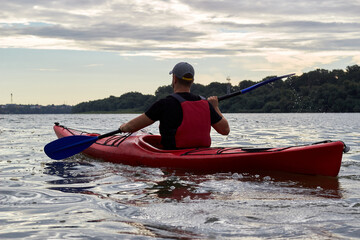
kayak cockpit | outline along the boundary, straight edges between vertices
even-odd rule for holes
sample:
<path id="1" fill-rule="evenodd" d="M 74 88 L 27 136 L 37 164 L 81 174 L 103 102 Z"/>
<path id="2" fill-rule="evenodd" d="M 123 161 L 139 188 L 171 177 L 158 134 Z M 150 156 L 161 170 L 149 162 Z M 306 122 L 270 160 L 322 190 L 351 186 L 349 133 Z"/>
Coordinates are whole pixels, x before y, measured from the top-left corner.
<path id="1" fill-rule="evenodd" d="M 163 145 L 161 143 L 161 136 L 159 135 L 142 135 L 138 137 L 138 142 L 139 146 L 146 150 L 153 152 L 169 153 L 182 152 L 185 150 L 183 149 L 178 149 L 172 150 L 164 149 Z M 193 148 L 189 148 L 189 150 L 195 149 Z"/>
<path id="2" fill-rule="evenodd" d="M 159 135 L 142 135 L 138 138 L 138 142 L 141 147 L 150 151 L 157 152 L 163 152 L 167 150 L 164 150 L 162 145 L 161 142 L 161 136 Z"/>

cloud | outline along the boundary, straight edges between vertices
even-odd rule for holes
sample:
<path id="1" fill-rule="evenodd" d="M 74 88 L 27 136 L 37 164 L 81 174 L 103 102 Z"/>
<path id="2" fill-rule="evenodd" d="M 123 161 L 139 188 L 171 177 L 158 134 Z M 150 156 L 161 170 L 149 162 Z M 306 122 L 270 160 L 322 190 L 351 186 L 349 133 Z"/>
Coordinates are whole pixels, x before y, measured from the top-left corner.
<path id="1" fill-rule="evenodd" d="M 92 68 L 101 67 L 105 65 L 103 64 L 93 63 L 95 64 L 89 64 L 84 66 L 88 68 Z"/>
<path id="2" fill-rule="evenodd" d="M 51 68 L 39 68 L 35 69 L 31 69 L 34 71 L 47 72 L 52 72 L 61 71 L 59 69 Z"/>
<path id="3" fill-rule="evenodd" d="M 13 84 L 12 90 L 19 86 L 27 86 L 28 79 L 33 79 L 34 89 L 43 89 L 37 93 L 31 92 L 29 99 L 52 91 L 53 87 L 48 81 L 65 83 L 60 86 L 65 88 L 57 98 L 60 104 L 67 98 L 74 103 L 88 99 L 104 98 L 108 94 L 114 95 L 135 89 L 147 93 L 152 93 L 157 86 L 169 83 L 161 78 L 164 66 L 171 68 L 175 62 L 185 60 L 195 64 L 198 73 L 197 81 L 206 84 L 212 81 L 226 82 L 226 77 L 230 75 L 233 85 L 244 79 L 259 80 L 267 76 L 294 72 L 299 73 L 317 68 L 343 69 L 347 66 L 360 63 L 360 0 L 351 1 L 339 0 L 270 0 L 217 0 L 137 0 L 133 1 L 117 0 L 64 0 L 58 1 L 30 0 L 19 0 L 3 1 L 1 2 L 0 21 L 0 50 L 4 57 L 0 65 L 7 86 L 0 89 L 6 95 L 6 89 Z M 79 90 L 85 83 L 87 87 L 86 96 L 80 97 Z M 28 92 L 26 87 L 21 92 L 24 96 Z M 78 50 L 76 51 L 52 51 L 54 50 Z M 124 79 L 132 79 L 124 84 Z M 106 80 L 106 88 L 101 87 Z M 64 96 L 64 92 L 68 93 L 68 97 Z M 54 103 L 54 99 L 47 102 Z"/>
<path id="4" fill-rule="evenodd" d="M 198 0 L 196 1 L 186 0 L 181 1 L 191 6 L 195 9 L 216 14 L 222 13 L 228 16 L 239 16 L 256 19 L 273 19 L 277 17 L 281 18 L 286 16 L 290 19 L 306 18 L 315 16 L 324 18 L 334 18 L 334 16 L 340 16 L 343 18 L 352 18 L 353 16 L 357 16 L 360 11 L 360 6 L 358 1 L 324 0 L 306 0 L 302 1 L 292 0 L 285 1 L 281 0 L 263 1 L 265 0 L 245 0 L 241 1 L 235 0 L 218 1 L 206 0 Z"/>
<path id="5" fill-rule="evenodd" d="M 360 37 L 360 5 L 358 1 L 319 0 L 289 1 L 278 0 L 270 1 L 246 0 L 242 1 L 234 0 L 215 1 L 205 0 L 192 1 L 186 0 L 123 1 L 119 0 L 97 1 L 93 0 L 65 1 L 15 0 L 3 2 L 0 17 L 0 47 L 95 50 L 100 51 L 114 51 L 127 56 L 148 56 L 168 58 L 187 56 L 199 57 L 236 56 L 267 56 L 274 53 L 294 52 L 303 55 L 307 52 L 332 52 L 335 56 L 339 51 L 352 52 L 357 56 L 360 51 L 359 41 Z"/>
<path id="6" fill-rule="evenodd" d="M 145 40 L 163 42 L 186 41 L 190 41 L 190 39 L 203 35 L 202 33 L 190 31 L 181 28 L 173 27 L 140 26 L 124 23 L 115 24 L 101 23 L 97 25 L 73 27 L 65 27 L 60 25 L 33 27 L 27 27 L 26 25 L 22 25 L 19 27 L 6 28 L 1 31 L 4 34 L 41 37 L 48 38 L 54 38 L 81 41 L 87 41 L 89 42 L 109 39 L 113 40 L 122 39 Z"/>

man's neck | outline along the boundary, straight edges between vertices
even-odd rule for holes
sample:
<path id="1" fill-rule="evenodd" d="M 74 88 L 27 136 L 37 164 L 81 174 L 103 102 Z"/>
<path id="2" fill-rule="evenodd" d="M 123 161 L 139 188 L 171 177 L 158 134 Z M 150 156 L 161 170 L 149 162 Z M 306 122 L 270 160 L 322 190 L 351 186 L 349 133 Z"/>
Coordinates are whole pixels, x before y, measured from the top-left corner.
<path id="1" fill-rule="evenodd" d="M 174 93 L 189 92 L 190 92 L 190 88 L 187 87 L 177 86 L 174 88 Z"/>

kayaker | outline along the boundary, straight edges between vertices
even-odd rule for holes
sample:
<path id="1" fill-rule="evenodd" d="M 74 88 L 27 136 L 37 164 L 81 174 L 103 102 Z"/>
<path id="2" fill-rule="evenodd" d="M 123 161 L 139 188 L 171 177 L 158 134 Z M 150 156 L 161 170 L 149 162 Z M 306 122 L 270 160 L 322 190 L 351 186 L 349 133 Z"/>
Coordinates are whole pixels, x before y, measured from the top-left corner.
<path id="1" fill-rule="evenodd" d="M 139 116 L 120 126 L 121 132 L 135 132 L 154 123 L 156 121 L 160 120 L 159 131 L 160 129 L 161 141 L 164 149 L 171 149 L 197 147 L 210 147 L 211 143 L 210 132 L 211 126 L 219 133 L 223 135 L 228 135 L 230 131 L 228 122 L 221 112 L 218 105 L 218 100 L 216 96 L 211 96 L 206 100 L 197 95 L 190 93 L 191 86 L 194 81 L 195 70 L 189 63 L 183 62 L 176 64 L 169 74 L 172 74 L 172 86 L 175 93 L 155 102 L 146 112 Z"/>

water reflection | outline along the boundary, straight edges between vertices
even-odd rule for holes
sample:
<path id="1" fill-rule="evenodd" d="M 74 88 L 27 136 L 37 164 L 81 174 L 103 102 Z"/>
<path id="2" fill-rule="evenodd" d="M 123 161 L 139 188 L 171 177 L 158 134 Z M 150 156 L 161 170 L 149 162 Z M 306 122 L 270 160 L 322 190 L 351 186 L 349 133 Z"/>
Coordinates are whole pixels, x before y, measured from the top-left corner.
<path id="1" fill-rule="evenodd" d="M 274 172 L 271 173 L 267 172 L 260 172 L 262 173 L 245 174 L 241 176 L 243 176 L 242 181 L 249 182 L 256 182 L 265 184 L 269 185 L 270 184 L 277 187 L 282 188 L 283 192 L 287 192 L 283 190 L 286 189 L 289 193 L 297 195 L 306 195 L 314 197 L 333 198 L 342 198 L 342 191 L 340 187 L 339 181 L 337 177 L 316 176 L 297 174 Z"/>
<path id="2" fill-rule="evenodd" d="M 208 199 L 212 197 L 210 192 L 197 192 L 197 187 L 195 182 L 187 181 L 183 181 L 181 177 L 179 176 L 170 175 L 163 181 L 158 182 L 152 187 L 147 190 L 156 194 L 158 198 L 166 199 L 171 200 L 181 201 L 184 199 L 192 199 L 190 200 L 199 199 Z"/>
<path id="3" fill-rule="evenodd" d="M 77 170 L 79 166 L 92 166 L 91 164 L 83 162 L 79 162 L 59 161 L 56 161 L 48 163 L 45 164 L 44 173 L 50 175 L 55 175 L 63 178 L 57 180 L 47 181 L 47 183 L 54 184 L 66 184 L 87 183 L 88 183 L 94 180 L 90 179 L 89 176 L 84 174 L 80 172 L 80 173 L 75 170 Z"/>
<path id="4" fill-rule="evenodd" d="M 204 199 L 225 199 L 237 197 L 242 198 L 246 196 L 252 198 L 295 198 L 300 195 L 304 197 L 342 198 L 342 192 L 338 178 L 285 173 L 267 172 L 223 173 L 202 175 L 168 169 L 158 169 L 126 166 L 121 164 L 112 164 L 101 162 L 95 164 L 87 162 L 61 161 L 48 162 L 43 172 L 49 175 L 55 175 L 61 178 L 47 182 L 52 185 L 47 188 L 63 192 L 96 195 L 102 198 L 110 198 L 115 201 L 130 204 L 141 205 L 150 203 L 175 201 L 179 202 Z M 249 195 L 249 189 L 255 192 Z M 247 190 L 243 195 L 238 194 Z"/>
<path id="5" fill-rule="evenodd" d="M 282 193 L 287 197 L 298 198 L 299 196 L 315 198 L 319 197 L 324 198 L 342 198 L 342 192 L 338 178 L 330 177 L 304 175 L 298 174 L 266 172 L 246 173 L 225 173 L 209 175 L 194 175 L 187 173 L 176 172 L 169 176 L 163 181 L 159 182 L 150 189 L 156 189 L 159 198 L 166 198 L 179 201 L 194 199 L 211 199 L 220 198 L 225 199 L 229 198 L 233 199 L 237 197 L 242 198 L 251 191 L 254 190 L 254 194 L 250 195 L 250 198 L 279 198 L 283 198 Z"/>

